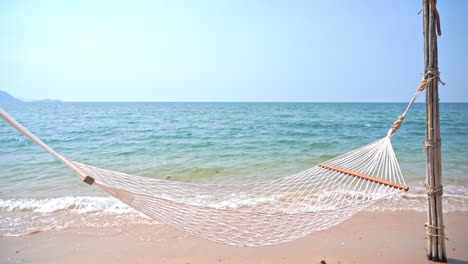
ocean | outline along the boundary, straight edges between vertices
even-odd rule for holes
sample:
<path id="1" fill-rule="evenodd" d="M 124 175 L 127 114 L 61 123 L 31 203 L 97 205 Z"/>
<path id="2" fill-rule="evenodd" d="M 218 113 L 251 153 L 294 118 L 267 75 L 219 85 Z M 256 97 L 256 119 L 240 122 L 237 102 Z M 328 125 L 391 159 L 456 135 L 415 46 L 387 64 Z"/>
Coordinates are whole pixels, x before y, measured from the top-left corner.
<path id="1" fill-rule="evenodd" d="M 393 123 L 406 107 L 406 103 L 180 103 L 13 103 L 0 106 L 59 153 L 75 161 L 95 166 L 153 178 L 200 183 L 242 183 L 275 179 L 295 173 L 384 137 Z M 0 119 L 0 236 L 15 236 L 42 231 L 91 226 L 116 226 L 137 223 L 157 224 L 152 220 L 126 206 L 97 188 L 83 183 L 67 168 Z M 441 112 L 444 194 L 444 211 L 468 211 L 468 103 L 441 103 Z M 425 104 L 417 103 L 412 108 L 399 132 L 391 140 L 410 191 L 376 204 L 366 210 L 409 210 L 424 211 L 427 205 L 424 185 L 425 175 L 425 154 L 422 142 L 425 138 Z"/>

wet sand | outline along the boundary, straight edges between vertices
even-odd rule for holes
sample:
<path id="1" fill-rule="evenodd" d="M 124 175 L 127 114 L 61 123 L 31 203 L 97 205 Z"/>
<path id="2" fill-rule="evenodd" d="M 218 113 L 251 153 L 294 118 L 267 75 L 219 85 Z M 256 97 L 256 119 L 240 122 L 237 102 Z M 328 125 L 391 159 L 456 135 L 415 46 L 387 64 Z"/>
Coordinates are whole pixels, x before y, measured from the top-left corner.
<path id="1" fill-rule="evenodd" d="M 160 224 L 139 224 L 120 227 L 73 229 L 58 231 L 49 231 L 18 237 L 0 237 L 0 263 L 172 263 L 190 264 L 203 263 L 297 263 L 318 264 L 323 260 L 327 263 L 373 263 L 432 263 L 426 259 L 426 237 L 424 225 L 426 218 L 425 213 L 410 211 L 362 212 L 334 228 L 312 234 L 299 240 L 275 246 L 247 248 L 227 246 L 200 239 Z M 446 233 L 448 238 L 447 245 L 449 263 L 468 263 L 468 212 L 454 212 L 445 214 Z"/>

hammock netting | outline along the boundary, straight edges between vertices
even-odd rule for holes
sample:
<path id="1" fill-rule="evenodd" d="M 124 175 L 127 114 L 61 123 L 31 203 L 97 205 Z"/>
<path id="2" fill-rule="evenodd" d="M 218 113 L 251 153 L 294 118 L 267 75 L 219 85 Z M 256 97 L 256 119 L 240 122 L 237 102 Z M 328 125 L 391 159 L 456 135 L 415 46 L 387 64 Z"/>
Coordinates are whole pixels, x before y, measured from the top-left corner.
<path id="1" fill-rule="evenodd" d="M 271 245 L 293 240 L 340 223 L 380 199 L 400 191 L 400 189 L 338 171 L 316 166 L 299 173 L 273 181 L 247 184 L 225 185 L 196 184 L 162 180 L 132 175 L 99 168 L 75 162 L 78 167 L 95 180 L 94 184 L 139 211 L 161 222 L 194 235 L 221 243 L 239 246 L 254 246 Z M 390 137 L 386 137 L 373 143 L 323 163 L 403 185 L 404 181 L 390 142 Z"/>
<path id="2" fill-rule="evenodd" d="M 103 169 L 72 161 L 57 153 L 0 108 L 0 117 L 74 171 L 83 181 L 97 186 L 118 199 L 146 215 L 172 227 L 209 240 L 236 246 L 255 246 L 272 245 L 293 240 L 317 231 L 327 229 L 344 221 L 353 215 L 383 198 L 408 189 L 404 180 L 391 144 L 391 138 L 401 124 L 404 114 L 385 137 L 370 144 L 320 164 L 302 172 L 286 177 L 266 182 L 226 185 L 185 183 L 144 177 Z"/>

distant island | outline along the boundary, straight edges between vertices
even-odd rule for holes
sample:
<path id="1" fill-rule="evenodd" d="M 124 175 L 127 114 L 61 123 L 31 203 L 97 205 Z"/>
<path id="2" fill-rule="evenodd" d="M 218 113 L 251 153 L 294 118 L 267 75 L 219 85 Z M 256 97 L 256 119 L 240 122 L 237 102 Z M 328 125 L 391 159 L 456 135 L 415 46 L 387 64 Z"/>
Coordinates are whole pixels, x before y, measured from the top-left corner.
<path id="1" fill-rule="evenodd" d="M 43 99 L 41 100 L 33 100 L 33 102 L 64 102 L 58 99 Z"/>
<path id="2" fill-rule="evenodd" d="M 26 100 L 21 100 L 13 96 L 12 95 L 5 91 L 0 90 L 0 103 L 8 103 L 27 102 L 62 102 L 61 100 L 57 99 L 46 99 L 36 100 L 32 100 L 24 101 Z"/>
<path id="3" fill-rule="evenodd" d="M 14 97 L 8 93 L 4 91 L 0 90 L 0 102 L 22 102 L 22 101 Z"/>

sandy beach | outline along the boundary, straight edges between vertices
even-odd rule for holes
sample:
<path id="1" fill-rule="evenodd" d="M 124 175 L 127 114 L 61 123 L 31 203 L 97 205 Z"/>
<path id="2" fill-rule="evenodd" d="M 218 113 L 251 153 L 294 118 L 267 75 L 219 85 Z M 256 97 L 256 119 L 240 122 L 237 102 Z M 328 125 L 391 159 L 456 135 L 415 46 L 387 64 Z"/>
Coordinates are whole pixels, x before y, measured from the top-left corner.
<path id="1" fill-rule="evenodd" d="M 71 229 L 60 231 L 49 231 L 18 237 L 0 237 L 0 247 L 1 263 L 165 263 L 193 263 L 319 263 L 323 260 L 327 263 L 432 263 L 426 259 L 425 250 L 426 246 L 424 224 L 426 217 L 425 213 L 410 211 L 385 212 L 362 212 L 334 228 L 315 233 L 302 239 L 280 245 L 254 248 L 246 248 L 227 246 L 211 242 L 194 237 L 160 224 L 143 224 L 118 227 L 107 227 L 80 229 Z M 445 214 L 447 241 L 447 248 L 449 263 L 468 263 L 468 232 L 466 228 L 468 221 L 468 212 L 453 212 Z"/>

